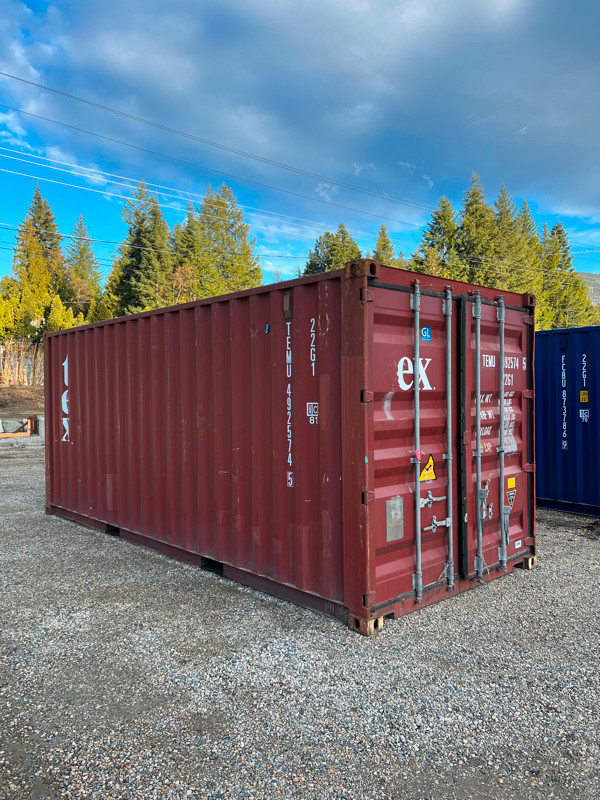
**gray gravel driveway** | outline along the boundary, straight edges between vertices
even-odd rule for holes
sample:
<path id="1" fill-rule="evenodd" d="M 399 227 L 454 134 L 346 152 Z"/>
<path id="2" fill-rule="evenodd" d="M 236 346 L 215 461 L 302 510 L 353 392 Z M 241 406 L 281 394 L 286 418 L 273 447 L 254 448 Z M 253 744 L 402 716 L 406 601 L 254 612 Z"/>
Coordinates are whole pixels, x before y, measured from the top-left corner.
<path id="1" fill-rule="evenodd" d="M 25 440 L 0 447 L 0 800 L 199 798 L 414 798 L 418 799 L 483 798 L 598 800 L 600 736 L 600 541 L 591 520 L 549 512 L 539 513 L 539 565 L 396 621 L 386 621 L 384 631 L 368 640 L 350 632 L 340 623 L 232 583 L 223 578 L 44 513 L 43 448 Z"/>

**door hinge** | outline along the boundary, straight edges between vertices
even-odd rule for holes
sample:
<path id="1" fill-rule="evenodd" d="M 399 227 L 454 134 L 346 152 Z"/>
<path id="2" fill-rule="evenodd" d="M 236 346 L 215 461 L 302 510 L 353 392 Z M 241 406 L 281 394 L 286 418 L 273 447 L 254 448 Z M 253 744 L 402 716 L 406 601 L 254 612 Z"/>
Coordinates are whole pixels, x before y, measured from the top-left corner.
<path id="1" fill-rule="evenodd" d="M 361 302 L 372 302 L 374 299 L 374 292 L 367 288 L 361 288 L 360 293 L 360 298 Z"/>
<path id="2" fill-rule="evenodd" d="M 362 501 L 361 501 L 363 505 L 367 505 L 373 501 L 375 496 L 373 491 L 363 491 L 362 494 Z"/>
<path id="3" fill-rule="evenodd" d="M 364 404 L 372 402 L 374 399 L 374 394 L 372 391 L 366 390 L 361 390 L 361 398 L 360 402 Z"/>
<path id="4" fill-rule="evenodd" d="M 525 316 L 523 320 L 524 324 L 532 326 L 534 321 L 533 317 L 531 316 Z"/>
<path id="5" fill-rule="evenodd" d="M 523 465 L 523 472 L 528 473 L 535 473 L 535 464 L 531 463 L 528 463 Z"/>
<path id="6" fill-rule="evenodd" d="M 534 399 L 535 395 L 533 390 L 530 389 L 528 390 L 523 391 L 523 398 L 526 399 Z"/>

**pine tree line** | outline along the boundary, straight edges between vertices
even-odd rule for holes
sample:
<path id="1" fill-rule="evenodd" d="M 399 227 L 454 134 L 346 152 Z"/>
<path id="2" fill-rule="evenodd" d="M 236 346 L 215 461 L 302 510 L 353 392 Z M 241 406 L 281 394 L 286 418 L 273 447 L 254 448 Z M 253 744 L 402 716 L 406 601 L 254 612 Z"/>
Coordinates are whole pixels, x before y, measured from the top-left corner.
<path id="1" fill-rule="evenodd" d="M 19 226 L 11 273 L 0 281 L 0 382 L 37 383 L 41 381 L 41 344 L 44 333 L 102 320 L 260 285 L 263 273 L 254 254 L 255 240 L 249 238 L 249 228 L 231 190 L 223 184 L 216 192 L 210 186 L 199 206 L 189 205 L 185 222 L 176 224 L 170 232 L 157 200 L 142 182 L 124 208 L 123 219 L 127 227 L 126 236 L 120 244 L 105 286 L 101 287 L 100 270 L 84 220 L 80 217 L 65 249 L 52 211 L 36 185 L 32 202 L 23 223 Z"/>
<path id="2" fill-rule="evenodd" d="M 128 232 L 119 246 L 104 288 L 101 284 L 100 269 L 82 215 L 65 247 L 54 216 L 37 185 L 27 215 L 19 227 L 11 274 L 0 280 L 0 381 L 38 382 L 41 377 L 40 356 L 43 333 L 261 285 L 262 273 L 254 249 L 257 240 L 249 238 L 249 228 L 231 190 L 224 184 L 216 191 L 209 187 L 200 205 L 190 203 L 185 220 L 169 229 L 155 196 L 141 183 L 123 209 L 123 218 Z M 590 300 L 587 287 L 574 270 L 567 234 L 560 222 L 539 232 L 526 201 L 518 209 L 504 186 L 492 207 L 487 203 L 479 179 L 474 175 L 458 212 L 447 198 L 442 196 L 422 236 L 419 247 L 409 260 L 396 250 L 385 225 L 381 226 L 371 257 L 387 265 L 515 292 L 531 292 L 537 296 L 537 325 L 538 329 L 600 324 L 600 311 Z M 302 274 L 310 275 L 343 267 L 346 262 L 361 257 L 360 249 L 342 221 L 337 230 L 318 236 Z M 21 354 L 27 353 L 27 365 L 22 364 Z"/>
<path id="3" fill-rule="evenodd" d="M 550 228 L 546 224 L 540 234 L 526 201 L 518 209 L 504 186 L 493 206 L 487 204 L 478 176 L 474 175 L 469 188 L 464 194 L 462 207 L 458 213 L 446 196 L 441 198 L 422 236 L 419 247 L 410 260 L 405 260 L 401 252 L 395 256 L 393 242 L 385 226 L 381 226 L 373 254 L 365 254 L 387 265 L 513 292 L 534 294 L 537 300 L 536 328 L 544 329 L 600 324 L 600 309 L 591 301 L 587 286 L 574 270 L 568 237 L 561 222 Z M 308 275 L 342 267 L 346 261 L 361 257 L 361 251 L 342 223 L 335 233 L 327 232 L 318 238 L 308 260 L 303 274 Z"/>

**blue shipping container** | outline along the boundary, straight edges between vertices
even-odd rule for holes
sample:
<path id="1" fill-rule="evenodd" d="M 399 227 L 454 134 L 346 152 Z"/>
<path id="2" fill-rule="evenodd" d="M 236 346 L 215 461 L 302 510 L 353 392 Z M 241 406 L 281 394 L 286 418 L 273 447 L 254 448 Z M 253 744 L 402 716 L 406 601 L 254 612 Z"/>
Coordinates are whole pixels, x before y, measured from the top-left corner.
<path id="1" fill-rule="evenodd" d="M 600 327 L 585 327 L 536 332 L 535 373 L 536 495 L 538 505 L 579 513 L 600 516 L 600 487 L 599 470 L 600 442 Z"/>

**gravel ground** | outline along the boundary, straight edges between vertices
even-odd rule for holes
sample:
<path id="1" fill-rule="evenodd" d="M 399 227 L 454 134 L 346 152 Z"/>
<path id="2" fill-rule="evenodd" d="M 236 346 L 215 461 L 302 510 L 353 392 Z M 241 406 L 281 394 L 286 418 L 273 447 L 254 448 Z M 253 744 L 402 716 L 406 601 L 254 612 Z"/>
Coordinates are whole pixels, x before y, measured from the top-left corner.
<path id="1" fill-rule="evenodd" d="M 532 572 L 520 571 L 477 590 L 386 624 L 382 632 L 369 640 L 349 632 L 339 623 L 120 540 L 44 514 L 43 448 L 36 441 L 1 442 L 0 462 L 0 799 L 96 798 L 102 800 L 161 798 L 409 798 L 435 800 L 458 798 L 552 798 L 596 800 L 599 796 L 600 661 L 598 657 L 600 544 L 595 527 L 585 518 L 543 511 L 539 518 L 539 567 Z"/>

